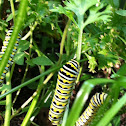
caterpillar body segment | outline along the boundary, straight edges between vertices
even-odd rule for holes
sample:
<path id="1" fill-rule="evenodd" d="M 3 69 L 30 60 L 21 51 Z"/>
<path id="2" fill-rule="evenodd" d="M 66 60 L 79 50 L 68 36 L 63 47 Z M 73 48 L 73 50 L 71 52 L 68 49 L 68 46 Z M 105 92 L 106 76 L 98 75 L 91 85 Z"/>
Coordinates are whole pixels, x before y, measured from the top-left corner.
<path id="1" fill-rule="evenodd" d="M 107 96 L 107 94 L 103 92 L 101 93 L 97 93 L 94 95 L 93 96 L 91 99 L 89 104 L 87 108 L 86 109 L 79 118 L 76 123 L 76 126 L 87 126 L 91 121 L 97 110 L 104 102 Z"/>
<path id="2" fill-rule="evenodd" d="M 10 65 L 12 65 L 13 61 L 13 59 L 17 51 L 18 45 L 19 45 L 19 41 L 21 37 L 21 36 L 19 33 L 13 49 L 11 55 L 10 53 L 10 57 L 4 71 L 3 72 L 1 77 L 0 78 L 0 85 L 1 87 L 4 81 L 4 77 L 5 79 L 6 74 L 9 70 Z M 3 44 L 0 54 L 0 61 L 1 61 L 4 54 L 6 50 L 8 45 L 13 31 L 13 27 L 9 29 L 6 34 L 5 39 L 3 43 Z"/>
<path id="3" fill-rule="evenodd" d="M 52 101 L 49 112 L 49 119 L 52 123 L 52 125 L 57 125 L 61 124 L 63 115 L 69 100 L 71 95 L 71 93 L 79 72 L 79 63 L 76 61 L 72 59 L 73 60 L 71 60 L 64 65 L 63 65 L 62 69 L 61 67 L 58 73 L 58 76 L 57 83 L 53 99 L 52 100 Z"/>

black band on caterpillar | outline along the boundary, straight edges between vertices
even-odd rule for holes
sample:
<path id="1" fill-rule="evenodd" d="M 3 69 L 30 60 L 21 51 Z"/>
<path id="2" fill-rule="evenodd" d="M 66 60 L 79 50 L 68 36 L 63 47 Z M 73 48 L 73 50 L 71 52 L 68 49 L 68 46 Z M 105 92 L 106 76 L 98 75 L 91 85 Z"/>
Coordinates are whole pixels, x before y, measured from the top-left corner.
<path id="1" fill-rule="evenodd" d="M 52 102 L 50 107 L 49 116 L 49 120 L 51 121 L 53 125 L 56 125 L 60 124 L 65 110 L 66 106 L 67 105 L 72 92 L 75 81 L 77 78 L 79 71 L 79 63 L 76 61 L 72 59 L 72 60 L 68 62 L 64 65 L 63 66 L 60 70 L 58 74 L 57 84 L 53 99 L 52 98 Z"/>
<path id="2" fill-rule="evenodd" d="M 89 105 L 83 113 L 79 118 L 76 123 L 76 126 L 87 126 L 91 120 L 97 109 L 102 105 L 105 100 L 107 96 L 107 94 L 106 94 L 102 92 L 103 93 L 96 93 L 91 99 Z"/>
<path id="3" fill-rule="evenodd" d="M 10 53 L 10 57 L 6 66 L 3 72 L 1 77 L 0 78 L 0 86 L 2 86 L 3 82 L 7 72 L 8 72 L 10 65 L 12 65 L 13 61 L 13 58 L 17 50 L 18 44 L 19 46 L 19 41 L 21 37 L 21 36 L 19 33 L 13 49 L 11 55 Z M 5 52 L 11 37 L 13 31 L 13 27 L 9 29 L 6 34 L 5 39 L 3 43 L 3 44 L 0 54 L 0 62 L 2 59 L 2 57 Z"/>

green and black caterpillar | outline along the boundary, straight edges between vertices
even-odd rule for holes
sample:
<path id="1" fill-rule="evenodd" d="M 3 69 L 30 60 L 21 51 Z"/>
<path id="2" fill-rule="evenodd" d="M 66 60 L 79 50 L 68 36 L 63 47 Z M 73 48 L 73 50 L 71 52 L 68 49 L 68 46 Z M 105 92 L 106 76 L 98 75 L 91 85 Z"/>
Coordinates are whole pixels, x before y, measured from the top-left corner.
<path id="1" fill-rule="evenodd" d="M 76 126 L 86 126 L 91 122 L 92 118 L 95 114 L 97 109 L 103 104 L 107 96 L 107 94 L 102 92 L 103 93 L 97 93 L 93 96 L 92 97 L 88 106 L 84 112 L 82 114 L 78 120 L 77 119 Z"/>
<path id="2" fill-rule="evenodd" d="M 58 76 L 56 88 L 52 102 L 50 107 L 49 116 L 49 120 L 53 123 L 51 124 L 56 125 L 61 124 L 63 115 L 67 104 L 68 104 L 69 99 L 71 95 L 71 93 L 79 72 L 79 63 L 75 60 L 71 59 L 73 60 L 71 60 L 64 65 L 63 66 L 60 70 L 58 74 Z"/>
<path id="3" fill-rule="evenodd" d="M 4 77 L 5 79 L 6 74 L 9 70 L 9 68 L 12 64 L 13 62 L 13 58 L 15 55 L 16 54 L 19 43 L 19 41 L 21 37 L 21 36 L 19 33 L 13 49 L 12 54 L 11 52 L 10 57 L 6 66 L 3 72 L 1 77 L 0 78 L 0 86 L 2 86 L 4 82 Z M 0 62 L 2 59 L 2 57 L 6 50 L 11 37 L 13 31 L 13 27 L 11 27 L 7 32 L 5 38 L 5 40 L 4 40 L 2 48 L 0 54 Z"/>

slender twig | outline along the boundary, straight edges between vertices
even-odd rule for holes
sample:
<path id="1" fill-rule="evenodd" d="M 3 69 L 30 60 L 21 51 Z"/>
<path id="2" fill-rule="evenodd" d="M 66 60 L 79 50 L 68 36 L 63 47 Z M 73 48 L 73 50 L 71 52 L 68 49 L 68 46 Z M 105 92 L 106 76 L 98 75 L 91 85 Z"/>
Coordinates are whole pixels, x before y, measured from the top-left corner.
<path id="1" fill-rule="evenodd" d="M 39 91 L 40 93 L 40 90 L 44 87 L 41 85 L 38 90 L 36 90 L 30 98 L 17 110 L 14 114 L 14 115 L 11 116 L 11 119 L 17 115 L 23 108 L 29 104 L 38 93 Z M 45 80 L 44 83 L 47 83 L 52 76 L 54 74 L 51 74 L 51 77 L 49 74 L 48 76 Z M 53 89 L 49 90 L 49 93 L 51 90 Z M 48 94 L 48 93 L 47 92 L 47 94 Z"/>
<path id="2" fill-rule="evenodd" d="M 70 36 L 70 32 L 68 32 L 67 35 L 67 44 L 66 49 L 67 59 L 70 55 L 71 45 Z"/>
<path id="3" fill-rule="evenodd" d="M 13 20 L 15 24 L 15 13 L 13 0 L 10 0 L 11 9 L 13 17 Z"/>
<path id="4" fill-rule="evenodd" d="M 37 76 L 31 79 L 16 87 L 5 93 L 1 95 L 0 94 L 0 99 L 5 98 L 3 97 L 7 97 L 5 96 L 16 91 L 19 89 L 24 87 L 31 83 L 32 83 L 42 77 L 49 74 L 50 73 L 59 69 L 61 66 L 57 66 L 53 68 L 52 68 Z"/>
<path id="5" fill-rule="evenodd" d="M 81 51 L 82 41 L 82 37 L 83 29 L 82 27 L 79 31 L 78 40 L 77 53 L 77 60 L 78 62 L 81 58 Z"/>
<path id="6" fill-rule="evenodd" d="M 6 96 L 6 106 L 5 117 L 4 126 L 10 126 L 10 121 L 11 113 L 12 99 L 12 94 L 10 94 Z M 11 82 L 9 81 L 10 79 L 9 80 L 10 72 L 8 72 L 7 75 L 6 75 L 8 80 L 6 84 L 8 85 L 8 87 L 7 91 L 9 91 L 11 88 Z"/>
<path id="7" fill-rule="evenodd" d="M 30 29 L 31 34 L 29 35 L 31 35 L 30 40 L 30 47 L 29 51 L 28 60 L 30 60 L 31 54 L 31 47 L 33 39 L 32 41 L 32 35 L 33 31 L 37 25 L 37 22 L 35 22 L 35 23 Z M 21 82 L 21 85 L 23 83 L 26 77 L 28 70 L 29 64 L 27 64 L 25 70 L 25 72 L 23 78 Z M 13 101 L 13 105 L 16 101 L 16 100 L 20 93 L 21 89 L 20 88 L 17 92 L 15 97 Z"/>
<path id="8" fill-rule="evenodd" d="M 45 80 L 42 84 L 41 81 L 42 81 L 41 78 L 37 89 L 38 90 L 37 94 L 34 98 L 27 113 L 21 125 L 22 126 L 28 125 L 27 124 L 30 118 L 37 103 L 39 96 L 41 92 L 41 91 L 46 83 L 50 80 L 53 75 L 53 73 L 51 73 Z"/>
<path id="9" fill-rule="evenodd" d="M 17 115 L 20 111 L 30 103 L 37 94 L 37 92 L 38 91 L 34 92 L 32 96 L 24 103 L 23 103 L 19 109 L 11 116 L 11 119 Z"/>
<path id="10" fill-rule="evenodd" d="M 22 38 L 21 40 L 25 40 L 30 37 L 30 36 L 38 24 L 38 20 L 37 22 L 36 20 L 34 24 L 28 33 L 23 37 Z"/>
<path id="11" fill-rule="evenodd" d="M 60 49 L 60 54 L 58 62 L 59 65 L 60 63 L 62 58 L 64 45 L 67 33 L 69 26 L 71 22 L 71 20 L 69 19 L 64 30 L 61 42 Z"/>

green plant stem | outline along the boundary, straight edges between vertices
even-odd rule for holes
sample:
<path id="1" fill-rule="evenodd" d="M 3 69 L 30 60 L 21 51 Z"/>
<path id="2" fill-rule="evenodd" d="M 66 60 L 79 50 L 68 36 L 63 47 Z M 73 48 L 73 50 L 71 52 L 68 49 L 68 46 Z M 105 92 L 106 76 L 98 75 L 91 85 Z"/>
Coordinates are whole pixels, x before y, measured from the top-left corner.
<path id="1" fill-rule="evenodd" d="M 21 40 L 26 40 L 32 33 L 38 24 L 38 20 L 37 22 L 36 20 L 34 24 L 28 33 L 23 37 L 22 38 Z"/>
<path id="2" fill-rule="evenodd" d="M 15 44 L 15 42 L 22 26 L 23 25 L 24 17 L 25 17 L 28 3 L 28 0 L 21 0 L 19 8 L 19 10 L 16 21 L 14 26 L 15 26 L 11 37 L 9 43 L 5 52 L 0 63 L 1 63 L 0 76 L 1 76 L 9 59 L 10 55 L 12 52 L 12 50 Z"/>
<path id="3" fill-rule="evenodd" d="M 20 111 L 30 103 L 37 94 L 37 90 L 36 92 L 34 92 L 32 96 L 24 103 L 23 104 L 14 114 L 14 115 L 11 116 L 11 119 L 17 115 Z M 35 113 L 37 114 L 33 114 L 36 116 L 39 112 L 41 108 L 42 107 L 45 100 L 46 98 L 47 100 L 48 94 L 49 96 L 52 89 L 50 90 L 48 90 L 46 94 L 40 102 L 40 107 L 37 108 L 37 112 L 35 109 Z"/>
<path id="4" fill-rule="evenodd" d="M 27 124 L 34 110 L 37 103 L 39 96 L 41 92 L 41 90 L 39 90 L 39 92 L 37 92 L 37 95 L 34 98 L 31 104 L 30 107 L 21 125 L 21 126 L 27 126 Z M 38 89 L 40 86 L 41 85 L 41 82 L 39 82 Z M 40 80 L 41 81 L 41 80 Z"/>
<path id="5" fill-rule="evenodd" d="M 50 69 L 39 75 L 28 81 L 27 81 L 20 85 L 16 87 L 5 93 L 1 95 L 0 94 L 0 99 L 4 98 L 5 96 L 18 90 L 19 89 L 24 87 L 25 86 L 26 86 L 31 83 L 46 75 L 47 75 L 52 72 L 57 70 L 62 66 L 57 66 L 55 67 Z"/>
<path id="6" fill-rule="evenodd" d="M 43 106 L 46 102 L 51 94 L 52 94 L 52 90 L 54 89 L 50 88 L 46 93 L 42 99 L 41 98 L 41 102 L 40 100 L 38 104 L 39 108 L 38 106 L 37 108 L 32 115 L 32 117 L 34 117 L 35 118 L 38 114 Z"/>
<path id="7" fill-rule="evenodd" d="M 12 100 L 12 94 L 10 94 L 6 96 L 6 106 L 5 117 L 4 126 L 10 126 L 10 120 L 11 114 Z M 6 83 L 8 86 L 7 92 L 8 91 L 12 90 L 11 89 L 11 85 L 10 81 L 6 81 L 8 82 Z M 8 72 L 7 75 L 8 76 L 10 76 L 10 72 Z M 8 77 L 8 78 L 9 78 L 10 77 Z"/>
<path id="8" fill-rule="evenodd" d="M 25 71 L 21 84 L 23 83 L 27 74 L 28 68 L 29 65 L 27 63 L 25 70 Z M 18 96 L 19 96 L 21 89 L 21 87 L 17 92 L 15 97 L 13 101 L 13 105 L 16 101 Z"/>
<path id="9" fill-rule="evenodd" d="M 78 42 L 77 51 L 76 55 L 77 53 L 77 61 L 79 61 L 81 57 L 81 52 L 82 40 L 83 28 L 80 28 L 78 38 Z"/>
<path id="10" fill-rule="evenodd" d="M 1 20 L 1 16 L 2 12 L 1 14 L 2 6 L 2 0 L 0 0 L 0 18 Z"/>
<path id="11" fill-rule="evenodd" d="M 42 84 L 43 77 L 42 79 L 41 77 L 37 90 L 38 90 L 37 94 L 34 98 L 27 113 L 21 125 L 22 126 L 26 126 L 28 124 L 28 120 L 29 121 L 32 114 L 36 105 L 40 94 L 42 89 L 43 89 L 44 85 L 48 82 L 53 75 L 53 73 L 51 73 Z"/>
<path id="12" fill-rule="evenodd" d="M 70 55 L 71 45 L 70 36 L 70 32 L 68 32 L 67 35 L 67 43 L 66 52 L 68 58 Z"/>
<path id="13" fill-rule="evenodd" d="M 14 117 L 24 108 L 32 101 L 35 96 L 36 96 L 37 92 L 34 92 L 32 96 L 24 103 L 23 103 L 19 109 L 11 116 L 11 119 Z"/>
<path id="14" fill-rule="evenodd" d="M 27 125 L 34 110 L 37 103 L 39 97 L 42 89 L 44 87 L 40 85 L 43 85 L 44 76 L 40 79 L 37 89 L 36 93 L 37 91 L 37 93 L 33 100 L 27 113 L 21 125 L 22 126 L 23 126 Z M 42 73 L 43 72 L 44 72 L 45 67 L 43 66 L 41 66 Z M 31 40 L 32 38 L 32 33 L 31 35 Z M 53 76 L 52 74 L 51 78 Z"/>
<path id="15" fill-rule="evenodd" d="M 105 113 L 104 117 L 100 120 L 96 126 L 106 126 L 112 119 L 123 106 L 124 105 L 126 104 L 126 92 L 123 97 L 122 95 L 122 99 L 121 97 L 120 100 L 115 104 Z"/>
<path id="16" fill-rule="evenodd" d="M 35 22 L 35 23 L 30 29 L 31 34 L 29 35 L 31 35 L 30 42 L 30 47 L 29 51 L 28 60 L 30 60 L 31 52 L 31 47 L 33 39 L 32 40 L 32 35 L 33 31 L 37 25 L 37 22 Z M 29 64 L 27 64 L 25 70 L 25 72 L 23 78 L 21 82 L 21 85 L 23 83 L 26 77 L 28 70 Z M 20 88 L 17 92 L 15 97 L 13 101 L 13 105 L 16 101 L 16 100 L 20 93 L 21 89 Z"/>
<path id="17" fill-rule="evenodd" d="M 60 50 L 60 54 L 58 62 L 58 66 L 60 63 L 62 58 L 64 45 L 67 33 L 69 26 L 71 22 L 71 20 L 69 19 L 64 30 L 61 42 Z"/>
<path id="18" fill-rule="evenodd" d="M 34 50 L 36 51 L 34 52 L 36 52 L 38 56 L 43 56 L 44 55 L 39 49 L 36 43 L 36 42 L 33 41 L 33 45 L 35 45 L 30 47 Z"/>
<path id="19" fill-rule="evenodd" d="M 14 115 L 11 116 L 11 120 L 14 116 L 16 116 L 25 106 L 28 105 L 32 99 L 38 94 L 39 91 L 41 91 L 42 87 L 44 87 L 41 85 L 36 92 L 34 92 L 34 94 L 15 113 Z M 45 81 L 44 81 L 44 83 L 47 83 L 49 80 L 54 75 L 51 73 L 51 76 L 49 74 Z M 49 93 L 51 90 L 49 90 Z M 47 92 L 46 94 L 48 94 Z M 42 103 L 41 103 L 42 104 Z M 41 105 L 42 106 L 42 105 Z M 39 109 L 40 110 L 40 109 Z M 38 114 L 38 113 L 37 114 Z"/>
<path id="20" fill-rule="evenodd" d="M 15 24 L 15 13 L 13 0 L 10 0 L 11 9 L 13 17 L 13 20 Z"/>

